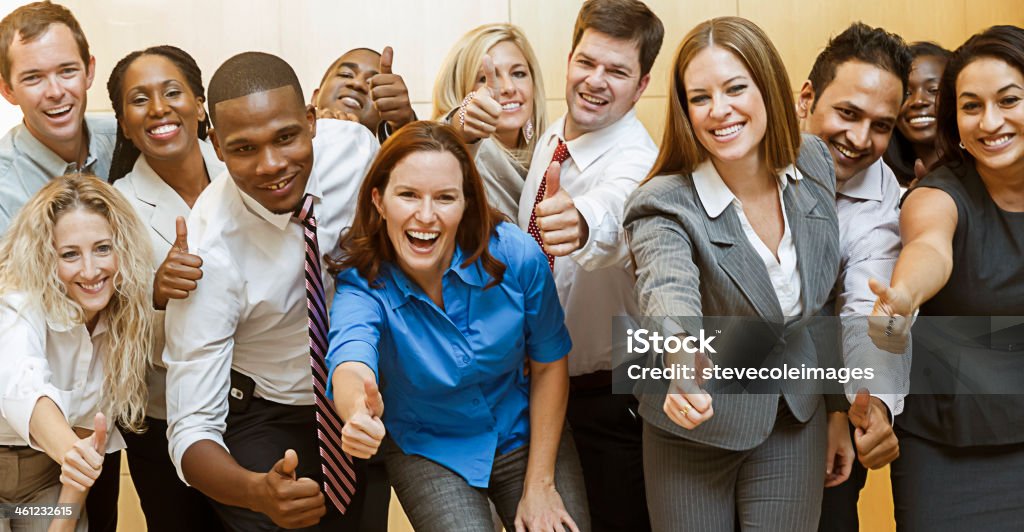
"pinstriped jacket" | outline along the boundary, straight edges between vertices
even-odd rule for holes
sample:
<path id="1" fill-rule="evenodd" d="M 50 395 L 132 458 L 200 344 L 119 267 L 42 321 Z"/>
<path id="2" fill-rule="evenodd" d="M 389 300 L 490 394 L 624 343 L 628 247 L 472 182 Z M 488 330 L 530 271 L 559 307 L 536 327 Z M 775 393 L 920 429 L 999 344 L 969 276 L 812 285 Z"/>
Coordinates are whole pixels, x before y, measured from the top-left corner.
<path id="1" fill-rule="evenodd" d="M 709 216 L 697 194 L 692 175 L 661 175 L 640 186 L 627 202 L 624 225 L 636 265 L 636 295 L 643 317 L 671 317 L 689 334 L 696 334 L 710 316 L 751 317 L 741 336 L 760 336 L 776 347 L 770 354 L 792 366 L 818 367 L 820 358 L 833 361 L 839 346 L 811 335 L 812 317 L 820 314 L 836 281 L 840 262 L 838 225 L 835 204 L 835 169 L 830 155 L 820 138 L 804 134 L 796 165 L 805 179 L 783 190 L 786 213 L 795 244 L 801 281 L 802 317 L 786 321 L 764 264 L 744 234 L 734 203 L 717 217 Z M 687 439 L 725 449 L 746 450 L 761 444 L 773 430 L 781 393 L 797 420 L 807 422 L 823 402 L 821 388 L 795 379 L 768 384 L 755 394 L 712 381 L 706 388 L 713 398 L 715 416 L 691 431 L 674 424 L 662 411 L 667 384 L 644 382 L 638 388 L 641 415 L 652 425 Z M 829 396 L 829 410 L 846 410 L 848 402 Z"/>

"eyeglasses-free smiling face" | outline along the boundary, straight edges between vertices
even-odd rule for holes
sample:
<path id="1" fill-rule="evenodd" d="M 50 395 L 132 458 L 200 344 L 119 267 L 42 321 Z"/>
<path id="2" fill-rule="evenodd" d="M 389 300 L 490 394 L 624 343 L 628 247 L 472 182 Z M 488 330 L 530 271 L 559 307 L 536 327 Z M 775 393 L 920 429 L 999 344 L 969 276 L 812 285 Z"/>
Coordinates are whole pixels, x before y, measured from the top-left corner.
<path id="1" fill-rule="evenodd" d="M 103 216 L 85 209 L 79 208 L 67 212 L 59 217 L 54 227 L 54 246 L 57 256 L 57 273 L 66 290 L 67 296 L 82 307 L 86 324 L 94 324 L 99 312 L 106 308 L 114 293 L 114 280 L 118 267 L 118 258 L 113 246 L 111 226 Z"/>
<path id="2" fill-rule="evenodd" d="M 72 32 L 65 24 L 53 23 L 46 31 L 30 42 L 22 42 L 20 34 L 14 36 L 6 60 L 10 62 L 10 84 L 2 82 L 2 94 L 10 103 L 20 106 L 27 129 L 46 146 L 69 162 L 78 159 L 83 132 L 82 127 L 87 101 L 87 91 L 91 86 L 95 71 L 93 58 L 85 65 Z"/>
<path id="3" fill-rule="evenodd" d="M 902 135 L 913 144 L 934 144 L 937 132 L 936 112 L 936 105 L 940 80 L 945 67 L 945 60 L 935 56 L 922 55 L 913 60 L 908 80 L 907 96 L 901 109 L 897 126 Z"/>
<path id="4" fill-rule="evenodd" d="M 356 49 L 346 53 L 337 62 L 334 71 L 324 81 L 314 97 L 314 103 L 318 109 L 330 109 L 344 113 L 354 114 L 364 126 L 373 130 L 378 126 L 380 116 L 370 96 L 370 78 L 379 73 L 380 55 L 366 49 Z"/>
<path id="5" fill-rule="evenodd" d="M 1024 131 L 1024 76 L 1021 71 L 998 58 L 982 57 L 972 62 L 962 69 L 956 80 L 957 125 L 963 146 L 974 158 L 980 174 L 994 176 L 1019 177 L 1024 170 L 1024 140 L 1021 136 Z"/>
<path id="6" fill-rule="evenodd" d="M 312 107 L 306 108 L 293 87 L 285 86 L 216 103 L 216 120 L 213 141 L 218 153 L 238 187 L 270 212 L 281 214 L 293 212 L 301 202 L 313 164 L 313 151 L 312 140 L 315 134 L 315 118 Z"/>
<path id="7" fill-rule="evenodd" d="M 374 189 L 372 193 L 373 202 L 385 222 L 388 236 L 395 253 L 397 263 L 403 272 L 427 291 L 439 281 L 450 264 L 454 253 L 458 228 L 466 208 L 466 201 L 463 191 L 463 175 L 459 162 L 451 153 L 439 151 L 412 152 L 394 166 L 384 190 Z"/>
<path id="8" fill-rule="evenodd" d="M 687 112 L 697 139 L 715 163 L 747 161 L 761 157 L 760 147 L 767 129 L 767 112 L 762 95 L 745 64 L 732 51 L 716 46 L 712 46 L 699 51 L 684 69 L 683 78 Z"/>
<path id="9" fill-rule="evenodd" d="M 527 60 L 517 45 L 511 41 L 502 41 L 491 47 L 487 53 L 492 59 L 500 91 L 495 98 L 503 109 L 496 128 L 497 136 L 506 147 L 515 147 L 522 128 L 533 115 L 534 96 L 533 91 L 533 80 Z M 485 84 L 482 67 L 473 90 L 477 90 Z"/>
<path id="10" fill-rule="evenodd" d="M 162 56 L 153 54 L 140 56 L 124 71 L 121 130 L 148 159 L 165 160 L 180 160 L 197 147 L 198 138 L 198 123 L 206 117 L 202 99 L 194 95 L 179 68 L 172 61 Z"/>
<path id="11" fill-rule="evenodd" d="M 568 111 L 564 134 L 567 140 L 572 140 L 588 132 L 595 131 L 613 124 L 629 112 L 645 90 L 650 79 L 650 74 L 641 76 L 639 57 L 640 50 L 639 43 L 615 38 L 587 28 L 570 56 L 566 81 L 566 96 Z"/>

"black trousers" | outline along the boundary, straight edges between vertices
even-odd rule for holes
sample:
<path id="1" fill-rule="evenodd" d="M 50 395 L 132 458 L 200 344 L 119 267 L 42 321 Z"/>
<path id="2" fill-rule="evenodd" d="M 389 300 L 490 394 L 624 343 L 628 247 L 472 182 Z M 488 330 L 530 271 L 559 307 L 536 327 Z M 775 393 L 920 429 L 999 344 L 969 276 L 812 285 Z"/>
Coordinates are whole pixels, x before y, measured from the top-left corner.
<path id="1" fill-rule="evenodd" d="M 297 477 L 307 477 L 322 483 L 322 477 L 315 426 L 315 406 L 284 405 L 253 397 L 245 412 L 228 414 L 224 440 L 231 454 L 242 467 L 257 472 L 267 472 L 284 456 L 286 449 L 294 449 L 300 460 L 296 471 Z M 384 488 L 370 485 L 370 481 L 380 482 L 380 477 L 367 473 L 366 461 L 354 460 L 358 480 L 355 496 L 348 507 L 345 515 L 340 514 L 328 503 L 328 511 L 318 525 L 302 530 L 315 531 L 351 531 L 386 530 L 390 490 L 385 482 Z M 236 531 L 281 531 L 266 515 L 243 508 L 226 505 L 210 500 L 225 529 Z"/>
<path id="2" fill-rule="evenodd" d="M 117 524 L 121 461 L 121 451 L 105 454 L 103 467 L 100 476 L 89 491 L 86 501 L 87 518 L 90 531 L 107 532 L 116 532 Z"/>
<path id="3" fill-rule="evenodd" d="M 859 532 L 858 504 L 860 493 L 866 483 L 867 469 L 855 458 L 850 476 L 846 481 L 838 486 L 824 489 L 821 515 L 818 528 L 819 532 Z M 855 428 L 851 425 L 850 429 L 852 438 Z"/>
<path id="4" fill-rule="evenodd" d="M 635 532 L 650 531 L 650 526 L 643 475 L 642 444 L 642 422 L 637 412 L 638 402 L 634 396 L 612 394 L 612 385 L 587 389 L 571 388 L 568 402 L 567 419 L 570 425 L 582 467 L 591 517 L 592 531 L 597 532 L 612 531 Z"/>
<path id="5" fill-rule="evenodd" d="M 175 532 L 183 530 L 202 532 L 219 532 L 223 530 L 210 502 L 201 492 L 188 486 L 180 480 L 168 452 L 168 442 L 166 436 L 167 424 L 165 420 L 146 417 L 148 430 L 141 435 L 121 429 L 127 445 L 126 453 L 133 484 L 138 494 L 148 530 L 152 532 Z"/>

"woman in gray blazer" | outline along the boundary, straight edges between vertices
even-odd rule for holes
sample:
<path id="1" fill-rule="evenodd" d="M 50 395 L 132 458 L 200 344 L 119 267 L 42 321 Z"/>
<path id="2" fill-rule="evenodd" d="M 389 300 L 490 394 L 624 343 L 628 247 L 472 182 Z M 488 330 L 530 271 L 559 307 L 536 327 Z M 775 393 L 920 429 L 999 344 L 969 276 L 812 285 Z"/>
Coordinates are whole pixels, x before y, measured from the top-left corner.
<path id="1" fill-rule="evenodd" d="M 725 16 L 699 24 L 683 40 L 674 63 L 668 119 L 658 159 L 649 176 L 627 202 L 625 226 L 636 263 L 638 302 L 645 317 L 657 317 L 665 335 L 716 335 L 715 350 L 689 359 L 667 355 L 652 363 L 693 367 L 798 368 L 822 367 L 819 354 L 833 356 L 839 349 L 816 349 L 825 340 L 809 332 L 835 283 L 839 262 L 834 165 L 823 143 L 815 137 L 800 135 L 789 82 L 781 57 L 763 31 L 748 20 Z M 840 484 L 848 474 L 852 455 L 845 415 L 846 399 L 837 396 L 826 405 L 820 383 L 798 379 L 716 379 L 709 381 L 642 382 L 638 387 L 644 424 L 644 470 L 652 525 L 655 530 L 733 530 L 738 522 L 743 529 L 815 530 L 818 523 L 823 484 Z M 825 466 L 840 445 L 843 464 Z"/>

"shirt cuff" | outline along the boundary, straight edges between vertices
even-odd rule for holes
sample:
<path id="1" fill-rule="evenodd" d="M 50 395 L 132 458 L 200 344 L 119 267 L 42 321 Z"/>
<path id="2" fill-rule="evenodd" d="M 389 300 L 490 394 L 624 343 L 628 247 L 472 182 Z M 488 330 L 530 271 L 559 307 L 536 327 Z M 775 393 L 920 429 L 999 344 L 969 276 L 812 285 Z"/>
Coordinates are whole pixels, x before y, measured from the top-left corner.
<path id="1" fill-rule="evenodd" d="M 179 477 L 185 484 L 190 486 L 182 470 L 182 465 L 183 456 L 192 445 L 203 440 L 209 440 L 214 442 L 221 446 L 224 450 L 230 454 L 230 450 L 226 446 L 223 440 L 223 435 L 214 431 L 197 429 L 189 431 L 184 434 L 179 434 L 172 441 L 169 427 L 168 432 L 168 439 L 171 443 L 171 455 L 176 470 Z"/>
<path id="2" fill-rule="evenodd" d="M 339 346 L 336 350 L 340 354 L 327 360 L 328 371 L 327 387 L 325 395 L 329 400 L 333 401 L 333 375 L 336 368 L 343 363 L 348 362 L 361 362 L 368 366 L 378 377 L 379 382 L 379 376 L 377 363 L 378 357 L 377 349 L 369 343 L 361 340 L 351 340 Z"/>
<path id="3" fill-rule="evenodd" d="M 870 396 L 881 400 L 888 410 L 890 426 L 894 425 L 894 421 L 896 413 L 896 407 L 898 399 L 897 394 L 889 393 L 871 393 Z M 847 392 L 846 395 L 849 402 L 852 405 L 856 397 L 856 393 L 852 393 Z"/>
<path id="4" fill-rule="evenodd" d="M 587 225 L 588 231 L 588 240 L 569 256 L 586 271 L 596 270 L 608 262 L 606 255 L 609 247 L 625 244 L 621 241 L 621 234 L 610 234 L 600 226 L 602 216 L 600 206 L 590 198 L 584 197 L 574 198 L 574 205 Z"/>

